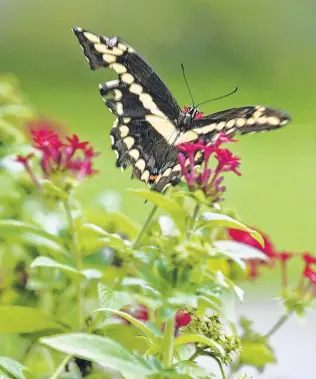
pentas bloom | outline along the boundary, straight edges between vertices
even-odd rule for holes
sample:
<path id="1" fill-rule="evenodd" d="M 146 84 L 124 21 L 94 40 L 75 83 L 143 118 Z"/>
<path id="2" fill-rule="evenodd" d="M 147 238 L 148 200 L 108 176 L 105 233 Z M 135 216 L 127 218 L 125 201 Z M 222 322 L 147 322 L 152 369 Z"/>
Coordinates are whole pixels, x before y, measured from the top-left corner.
<path id="1" fill-rule="evenodd" d="M 233 172 L 239 176 L 242 175 L 238 169 L 240 165 L 240 158 L 229 150 L 225 148 L 222 148 L 222 144 L 228 143 L 236 141 L 221 133 L 213 144 L 206 144 L 201 141 L 194 143 L 183 143 L 176 146 L 180 152 L 178 155 L 178 160 L 181 166 L 181 170 L 184 177 L 190 190 L 201 189 L 208 198 L 212 199 L 213 202 L 222 200 L 221 195 L 225 192 L 226 187 L 221 185 L 224 179 L 223 172 Z M 204 165 L 199 173 L 196 169 L 196 161 L 203 156 Z M 209 163 L 212 156 L 213 156 L 217 162 L 216 168 L 209 168 Z"/>
<path id="2" fill-rule="evenodd" d="M 69 177 L 81 182 L 85 177 L 91 176 L 97 172 L 93 167 L 93 159 L 100 154 L 95 152 L 93 147 L 86 141 L 80 141 L 77 135 L 66 137 L 65 141 L 61 141 L 60 137 L 56 132 L 45 127 L 45 128 L 31 131 L 33 147 L 41 152 L 40 164 L 41 174 L 42 178 L 51 180 L 55 184 L 65 188 L 65 179 Z M 25 169 L 28 173 L 36 185 L 40 187 L 40 183 L 32 169 L 29 162 L 34 158 L 34 154 L 30 154 L 23 156 L 21 155 L 17 156 L 16 161 L 24 165 Z"/>
<path id="3" fill-rule="evenodd" d="M 316 284 L 316 256 L 313 256 L 307 253 L 306 252 L 303 256 L 303 259 L 305 263 L 305 266 L 303 274 L 305 278 L 309 279 L 309 280 L 312 284 Z"/>
<path id="4" fill-rule="evenodd" d="M 237 242 L 242 243 L 255 248 L 259 250 L 272 260 L 278 259 L 279 255 L 274 245 L 271 240 L 267 235 L 252 227 L 250 229 L 256 230 L 260 233 L 264 241 L 264 246 L 263 246 L 247 232 L 245 231 L 234 229 L 229 228 L 227 231 L 230 238 Z M 255 279 L 259 274 L 259 267 L 262 265 L 266 265 L 267 263 L 266 261 L 258 259 L 249 259 L 247 261 L 249 268 L 249 279 Z M 282 258 L 285 259 L 285 256 Z M 288 257 L 286 260 L 290 258 Z"/>

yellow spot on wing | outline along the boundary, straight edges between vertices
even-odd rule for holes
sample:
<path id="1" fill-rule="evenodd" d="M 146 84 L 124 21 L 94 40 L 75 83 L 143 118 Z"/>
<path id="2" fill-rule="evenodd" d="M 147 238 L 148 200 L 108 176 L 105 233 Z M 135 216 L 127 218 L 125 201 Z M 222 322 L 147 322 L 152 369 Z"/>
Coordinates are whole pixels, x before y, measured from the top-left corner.
<path id="1" fill-rule="evenodd" d="M 134 138 L 129 136 L 130 137 L 125 137 L 123 140 L 123 141 L 126 145 L 128 149 L 131 149 L 134 144 L 135 140 L 134 142 Z"/>
<path id="2" fill-rule="evenodd" d="M 190 142 L 195 140 L 198 139 L 199 135 L 195 132 L 192 130 L 186 132 L 181 134 L 177 139 L 175 142 L 175 145 L 182 144 L 180 143 Z"/>
<path id="3" fill-rule="evenodd" d="M 92 33 L 88 32 L 85 32 L 83 33 L 84 35 L 90 42 L 95 43 L 99 43 L 100 41 L 99 37 Z"/>
<path id="4" fill-rule="evenodd" d="M 156 131 L 165 138 L 168 143 L 173 135 L 175 137 L 177 132 L 173 124 L 166 118 L 161 117 L 154 115 L 146 115 L 145 118 Z"/>
<path id="5" fill-rule="evenodd" d="M 112 55 L 108 54 L 103 54 L 102 57 L 105 62 L 109 64 L 116 62 L 116 57 Z"/>
<path id="6" fill-rule="evenodd" d="M 217 124 L 216 123 L 212 123 L 212 124 L 204 126 L 205 127 L 197 128 L 193 129 L 194 132 L 198 134 L 206 134 L 212 132 L 215 128 Z"/>
<path id="7" fill-rule="evenodd" d="M 134 81 L 134 77 L 129 73 L 124 73 L 123 75 L 122 73 L 121 79 L 124 83 L 128 84 L 132 84 Z"/>

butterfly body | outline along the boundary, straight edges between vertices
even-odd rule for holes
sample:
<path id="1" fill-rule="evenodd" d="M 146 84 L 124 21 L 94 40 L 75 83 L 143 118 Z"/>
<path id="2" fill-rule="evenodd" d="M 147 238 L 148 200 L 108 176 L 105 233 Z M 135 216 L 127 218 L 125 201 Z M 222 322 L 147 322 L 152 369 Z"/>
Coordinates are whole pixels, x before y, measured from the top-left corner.
<path id="1" fill-rule="evenodd" d="M 204 116 L 196 106 L 186 107 L 182 110 L 169 90 L 152 68 L 132 47 L 119 37 L 111 38 L 95 34 L 77 27 L 73 29 L 77 37 L 92 70 L 102 67 L 112 69 L 118 75 L 118 79 L 112 80 L 99 86 L 101 95 L 106 105 L 116 118 L 110 134 L 112 142 L 112 148 L 117 156 L 116 165 L 124 169 L 130 164 L 133 168 L 132 176 L 151 185 L 153 190 L 161 192 L 169 185 L 175 185 L 181 180 L 181 170 L 177 160 L 178 151 L 175 146 L 181 143 L 202 140 L 206 143 L 211 143 L 221 131 L 232 136 L 237 133 L 243 134 L 276 129 L 286 124 L 291 119 L 285 111 L 263 106 L 253 106 L 230 109 Z M 203 157 L 199 156 L 196 160 L 196 164 L 200 164 Z"/>

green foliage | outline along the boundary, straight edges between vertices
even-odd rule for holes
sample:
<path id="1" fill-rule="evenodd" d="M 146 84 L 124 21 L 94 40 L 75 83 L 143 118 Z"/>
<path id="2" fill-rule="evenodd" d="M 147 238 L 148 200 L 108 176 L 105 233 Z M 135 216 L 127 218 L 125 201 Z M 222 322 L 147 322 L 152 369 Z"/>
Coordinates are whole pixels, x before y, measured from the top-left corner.
<path id="1" fill-rule="evenodd" d="M 36 308 L 17 306 L 12 305 L 10 306 L 0 306 L 1 321 L 0 328 L 0 333 L 27 333 L 39 331 L 47 329 L 61 329 L 61 326 L 52 318 L 44 313 L 40 310 Z"/>
<path id="2" fill-rule="evenodd" d="M 13 378 L 18 379 L 26 379 L 26 377 L 24 373 L 24 371 L 28 371 L 28 369 L 24 366 L 18 362 L 10 358 L 6 357 L 1 357 L 0 355 L 0 374 L 2 369 L 3 370 L 10 374 Z"/>
<path id="3" fill-rule="evenodd" d="M 103 364 L 119 371 L 130 378 L 146 377 L 154 372 L 154 368 L 143 360 L 135 356 L 125 349 L 119 344 L 112 340 L 107 338 L 89 334 L 79 333 L 75 333 L 71 334 L 66 334 L 43 338 L 40 340 L 44 345 L 69 355 L 74 355 L 82 358 L 87 359 L 99 364 Z"/>
<path id="4" fill-rule="evenodd" d="M 258 370 L 262 371 L 268 363 L 276 363 L 276 359 L 273 351 L 269 344 L 266 336 L 263 336 L 256 332 L 252 328 L 252 322 L 246 319 L 242 319 L 240 323 L 243 329 L 243 333 L 241 337 L 241 344 L 242 350 L 239 359 L 239 366 L 248 365 L 255 366 Z"/>

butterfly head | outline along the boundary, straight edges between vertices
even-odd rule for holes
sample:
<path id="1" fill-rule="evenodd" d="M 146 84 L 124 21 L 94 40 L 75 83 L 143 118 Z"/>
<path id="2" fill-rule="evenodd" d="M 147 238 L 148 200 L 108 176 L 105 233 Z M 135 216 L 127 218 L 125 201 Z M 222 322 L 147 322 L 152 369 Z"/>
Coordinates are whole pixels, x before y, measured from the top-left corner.
<path id="1" fill-rule="evenodd" d="M 196 120 L 200 119 L 204 117 L 204 114 L 197 109 L 199 108 L 192 106 L 187 107 L 186 105 L 180 115 L 179 120 L 179 126 L 185 128 L 190 127 L 193 121 Z"/>

